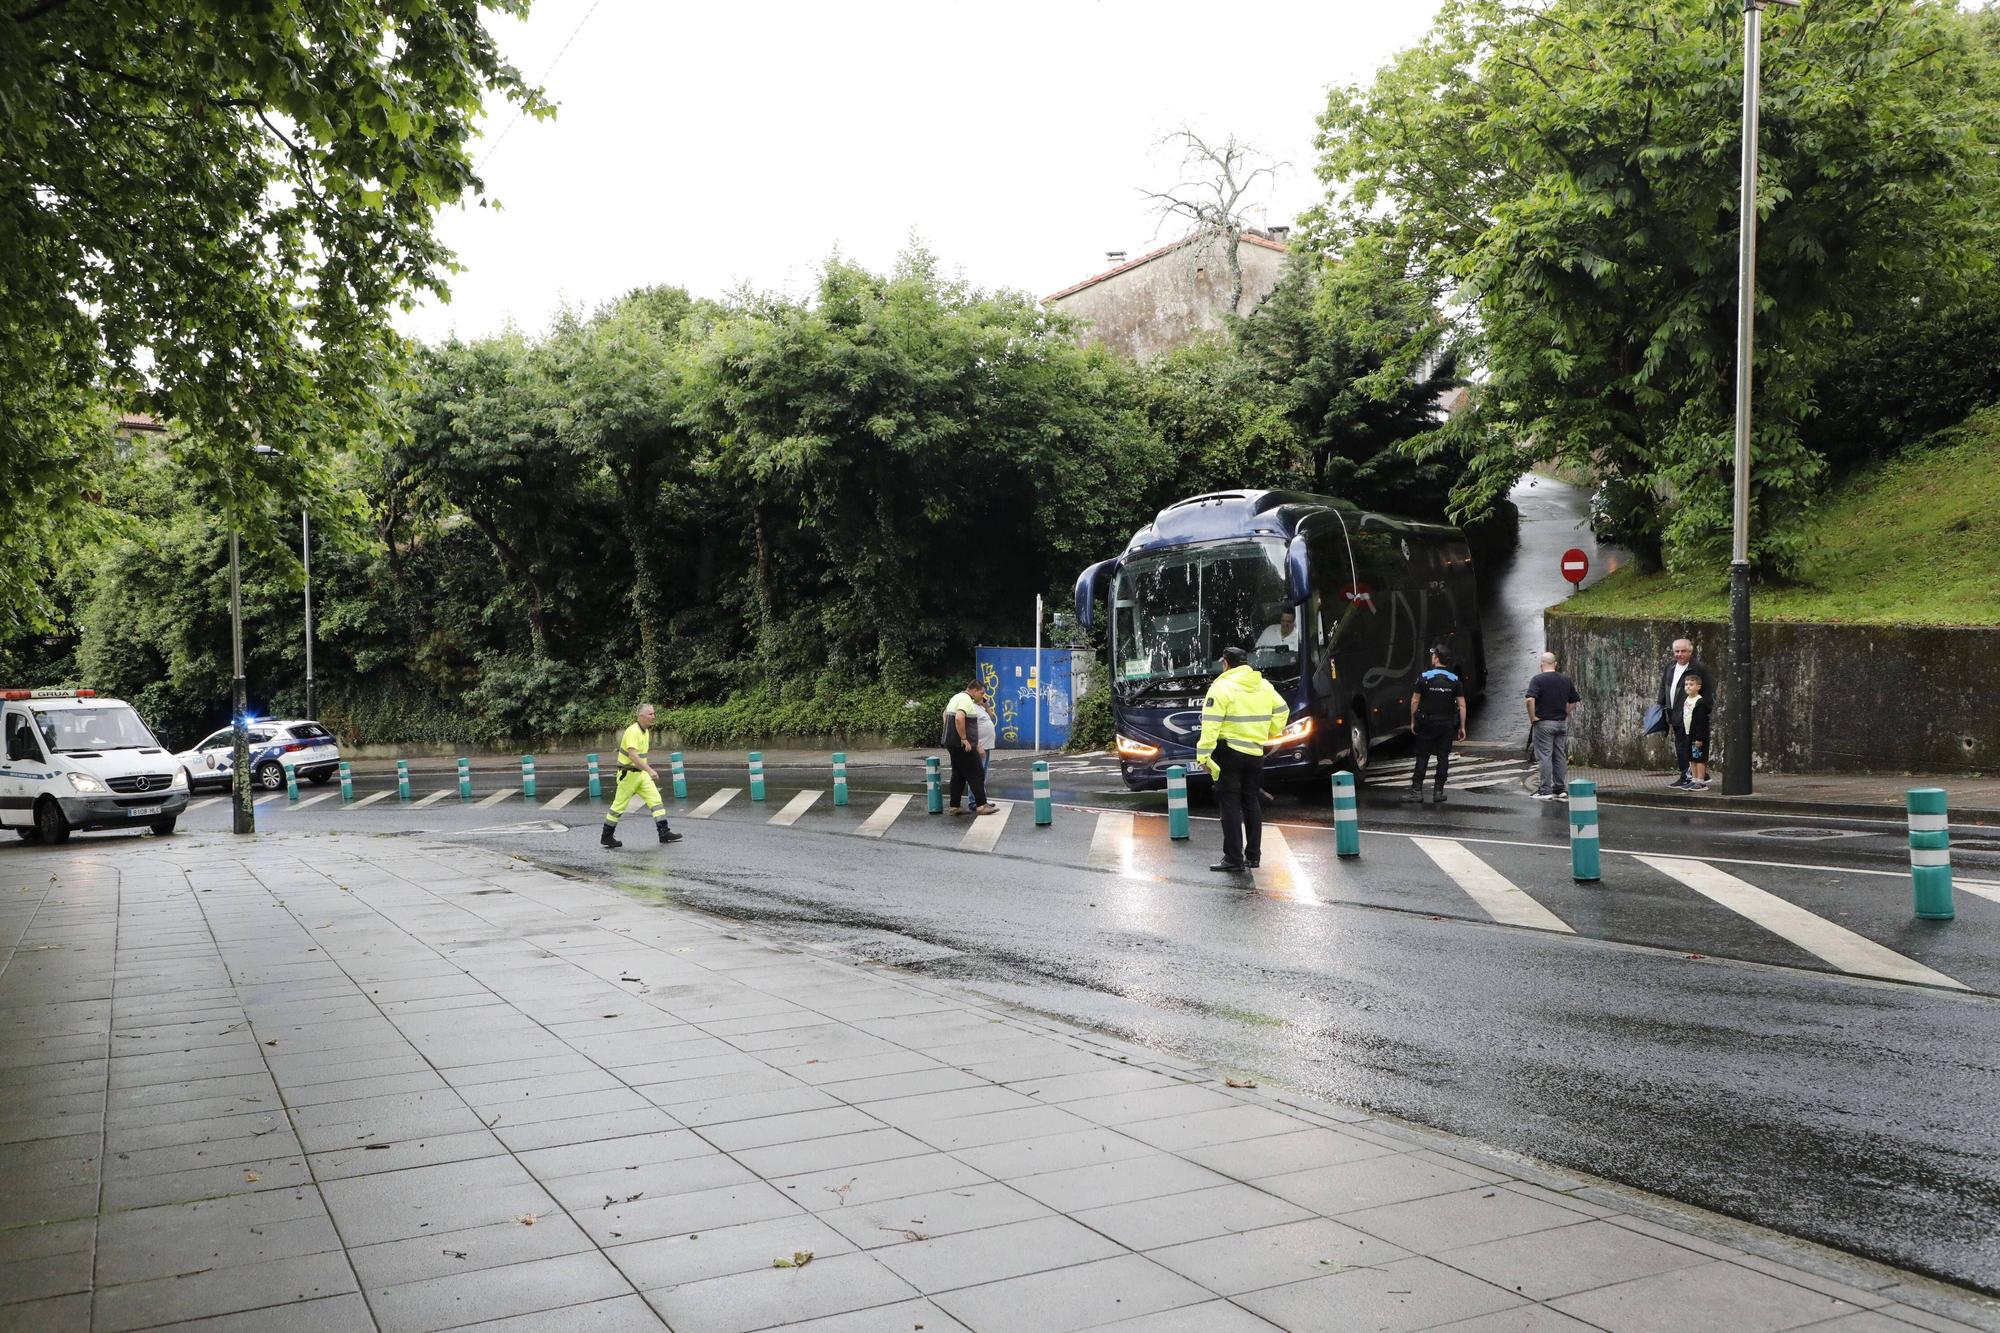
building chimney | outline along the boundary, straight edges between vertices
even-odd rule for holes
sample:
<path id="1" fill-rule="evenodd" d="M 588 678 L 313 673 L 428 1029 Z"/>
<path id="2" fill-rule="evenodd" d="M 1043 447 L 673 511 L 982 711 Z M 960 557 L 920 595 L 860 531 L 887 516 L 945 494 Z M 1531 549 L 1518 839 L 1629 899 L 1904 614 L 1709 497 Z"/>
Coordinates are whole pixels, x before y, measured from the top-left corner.
<path id="1" fill-rule="evenodd" d="M 1288 239 L 1291 228 L 1289 225 L 1272 226 L 1268 229 L 1271 239 L 1281 244 L 1288 244 Z"/>

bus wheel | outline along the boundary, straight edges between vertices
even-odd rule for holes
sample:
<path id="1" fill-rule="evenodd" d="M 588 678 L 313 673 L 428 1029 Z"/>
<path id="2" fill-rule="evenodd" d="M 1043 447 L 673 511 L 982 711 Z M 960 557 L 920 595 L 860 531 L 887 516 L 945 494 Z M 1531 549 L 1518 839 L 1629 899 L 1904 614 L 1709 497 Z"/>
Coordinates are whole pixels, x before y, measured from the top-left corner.
<path id="1" fill-rule="evenodd" d="M 1365 773 L 1370 751 L 1370 739 L 1366 721 L 1357 708 L 1348 725 L 1348 740 L 1351 753 L 1350 767 L 1359 779 Z"/>

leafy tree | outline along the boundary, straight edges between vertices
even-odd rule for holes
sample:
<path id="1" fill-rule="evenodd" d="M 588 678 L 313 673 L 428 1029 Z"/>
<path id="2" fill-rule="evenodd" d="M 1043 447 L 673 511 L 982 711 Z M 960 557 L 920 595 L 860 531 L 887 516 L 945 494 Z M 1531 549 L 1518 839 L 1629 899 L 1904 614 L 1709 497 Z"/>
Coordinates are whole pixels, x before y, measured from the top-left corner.
<path id="1" fill-rule="evenodd" d="M 438 210 L 481 188 L 467 146 L 488 92 L 542 115 L 549 107 L 496 53 L 483 13 L 525 14 L 529 0 L 93 0 L 20 0 L 0 25 L 0 438 L 0 631 L 46 622 L 51 607 L 38 586 L 52 550 L 88 532 L 96 474 L 103 471 L 102 404 L 145 408 L 180 425 L 189 481 L 240 525 L 271 525 L 278 510 L 262 500 L 269 487 L 325 497 L 339 488 L 323 464 L 328 450 L 373 418 L 379 384 L 398 349 L 388 318 L 422 292 L 442 292 L 450 257 L 432 233 Z M 251 468 L 248 451 L 258 440 L 282 459 Z"/>
<path id="2" fill-rule="evenodd" d="M 1378 250 L 1363 246 L 1336 264 L 1308 248 L 1294 251 L 1273 294 L 1237 330 L 1242 353 L 1272 387 L 1309 463 L 1308 486 L 1314 491 L 1342 496 L 1366 507 L 1424 517 L 1444 517 L 1456 468 L 1449 449 L 1432 448 L 1415 455 L 1406 445 L 1430 437 L 1440 425 L 1440 396 L 1457 384 L 1455 355 L 1447 339 L 1448 328 L 1423 293 L 1382 260 Z"/>
<path id="3" fill-rule="evenodd" d="M 1693 564 L 1715 555 L 1728 532 L 1741 78 L 1738 0 L 1662 0 L 1642 6 L 1605 6 L 1590 0 L 1446 0 L 1427 38 L 1382 69 L 1369 87 L 1334 89 L 1321 122 L 1321 175 L 1331 190 L 1321 223 L 1342 239 L 1377 234 L 1441 300 L 1456 299 L 1480 334 L 1484 439 L 1471 484 L 1485 487 L 1529 458 L 1553 458 L 1590 467 L 1605 481 L 1614 532 L 1649 563 Z M 1921 283 L 1952 285 L 1986 265 L 1996 169 L 1993 65 L 1971 22 L 1946 1 L 1814 0 L 1801 10 L 1769 12 L 1763 87 L 1753 555 L 1766 570 L 1785 568 L 1796 554 L 1786 526 L 1810 500 L 1824 467 L 1798 436 L 1814 382 L 1853 324 Z"/>

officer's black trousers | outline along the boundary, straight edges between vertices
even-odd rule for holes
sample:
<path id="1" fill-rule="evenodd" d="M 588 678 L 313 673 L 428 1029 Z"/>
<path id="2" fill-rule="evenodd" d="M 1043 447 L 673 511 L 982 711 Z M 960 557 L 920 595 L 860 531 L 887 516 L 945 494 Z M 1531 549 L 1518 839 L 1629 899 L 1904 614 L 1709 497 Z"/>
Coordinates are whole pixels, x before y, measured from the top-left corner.
<path id="1" fill-rule="evenodd" d="M 1449 722 L 1432 722 L 1420 719 L 1414 728 L 1415 762 L 1411 783 L 1412 789 L 1421 789 L 1424 784 L 1427 768 L 1432 758 L 1436 759 L 1435 789 L 1441 793 L 1446 786 L 1451 750 L 1456 732 L 1456 724 Z"/>
<path id="2" fill-rule="evenodd" d="M 1263 754 L 1253 756 L 1236 751 L 1226 744 L 1219 744 L 1213 754 L 1221 774 L 1215 781 L 1215 797 L 1220 810 L 1223 835 L 1223 861 L 1235 864 L 1261 859 L 1261 775 L 1264 763 Z"/>
<path id="3" fill-rule="evenodd" d="M 955 809 L 960 807 L 962 797 L 969 785 L 971 791 L 973 808 L 986 805 L 983 765 L 977 750 L 955 746 L 948 749 L 951 766 L 949 789 L 949 805 Z"/>

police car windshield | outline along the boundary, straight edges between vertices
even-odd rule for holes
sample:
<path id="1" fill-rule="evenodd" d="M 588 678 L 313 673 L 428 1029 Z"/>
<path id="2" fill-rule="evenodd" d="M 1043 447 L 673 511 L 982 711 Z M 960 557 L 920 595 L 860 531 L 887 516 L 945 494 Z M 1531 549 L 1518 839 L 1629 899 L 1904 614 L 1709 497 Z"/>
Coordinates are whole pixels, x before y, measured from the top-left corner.
<path id="1" fill-rule="evenodd" d="M 45 744 L 52 753 L 73 753 L 156 747 L 157 742 L 132 709 L 123 705 L 56 709 L 35 709 L 34 715 Z"/>
<path id="2" fill-rule="evenodd" d="M 1251 650 L 1251 664 L 1266 674 L 1284 677 L 1297 675 L 1299 634 L 1285 619 L 1288 610 L 1283 548 L 1275 542 L 1249 541 L 1218 544 L 1136 557 L 1119 569 L 1112 598 L 1113 673 L 1119 685 L 1135 687 L 1163 679 L 1212 676 L 1219 669 L 1222 650 L 1234 644 Z"/>

